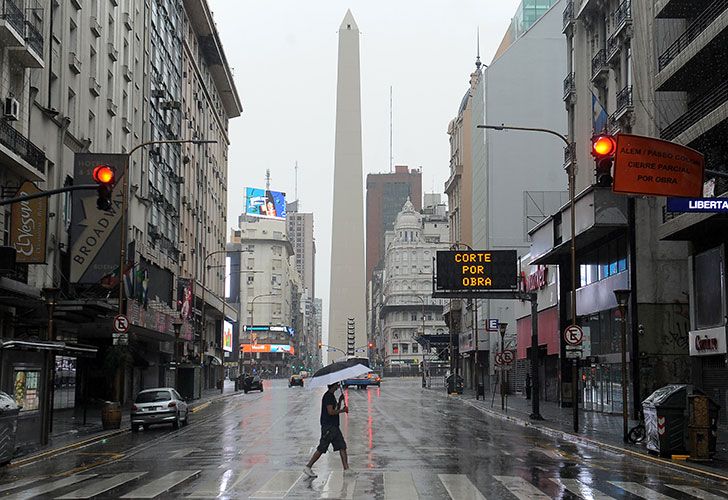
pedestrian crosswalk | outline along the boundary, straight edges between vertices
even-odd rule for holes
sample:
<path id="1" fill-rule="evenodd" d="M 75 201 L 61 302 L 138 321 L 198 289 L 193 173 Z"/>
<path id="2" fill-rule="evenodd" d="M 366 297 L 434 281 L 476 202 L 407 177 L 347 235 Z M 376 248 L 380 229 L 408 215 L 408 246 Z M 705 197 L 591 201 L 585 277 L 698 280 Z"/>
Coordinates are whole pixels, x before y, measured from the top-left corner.
<path id="1" fill-rule="evenodd" d="M 378 498 L 402 500 L 441 498 L 458 500 L 514 499 L 521 500 L 540 500 L 567 497 L 600 500 L 608 500 L 628 496 L 650 500 L 671 500 L 677 498 L 715 500 L 728 500 L 728 493 L 711 483 L 688 482 L 681 484 L 674 482 L 619 481 L 589 476 L 565 477 L 548 477 L 544 474 L 502 475 L 457 474 L 434 471 L 359 470 L 345 473 L 341 470 L 320 472 L 320 477 L 312 479 L 303 475 L 300 470 L 273 470 L 263 465 L 245 469 L 231 463 L 226 470 L 191 469 L 187 470 L 73 474 L 66 477 L 23 478 L 13 482 L 0 483 L 0 499 L 54 498 L 60 500 L 102 498 L 253 498 L 304 498 L 341 499 Z"/>

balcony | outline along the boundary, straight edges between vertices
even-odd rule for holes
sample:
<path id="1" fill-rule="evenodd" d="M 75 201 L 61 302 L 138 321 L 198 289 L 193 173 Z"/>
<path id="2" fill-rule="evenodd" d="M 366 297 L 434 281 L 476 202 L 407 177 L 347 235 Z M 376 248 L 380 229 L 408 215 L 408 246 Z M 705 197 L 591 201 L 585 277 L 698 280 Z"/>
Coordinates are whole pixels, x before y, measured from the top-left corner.
<path id="1" fill-rule="evenodd" d="M 45 181 L 45 162 L 46 160 L 44 152 L 37 147 L 27 138 L 14 128 L 5 120 L 0 120 L 0 143 L 3 147 L 0 150 L 0 157 L 10 159 L 7 163 L 11 168 L 15 167 L 21 174 L 35 181 Z"/>
<path id="2" fill-rule="evenodd" d="M 685 32 L 666 50 L 658 57 L 658 70 L 662 71 L 682 52 L 722 14 L 728 7 L 728 0 L 716 0 L 699 14 L 687 28 Z"/>
<path id="3" fill-rule="evenodd" d="M 107 44 L 108 54 L 110 60 L 115 62 L 118 61 L 119 53 L 119 52 L 115 47 L 113 43 L 109 43 Z"/>
<path id="4" fill-rule="evenodd" d="M 575 97 L 575 74 L 571 73 L 564 79 L 563 88 L 564 91 L 563 98 L 564 101 L 570 101 L 572 97 Z"/>
<path id="5" fill-rule="evenodd" d="M 89 90 L 92 95 L 96 97 L 100 96 L 101 90 L 101 85 L 97 80 L 95 77 L 91 76 L 90 78 L 89 76 Z"/>
<path id="6" fill-rule="evenodd" d="M 592 82 L 605 78 L 608 74 L 609 70 L 607 63 L 607 57 L 605 49 L 600 49 L 595 55 L 592 59 L 591 64 L 592 70 L 591 77 Z"/>
<path id="7" fill-rule="evenodd" d="M 660 137 L 665 140 L 673 140 L 709 114 L 728 102 L 728 79 L 724 81 L 694 101 L 690 103 L 689 110 L 661 131 Z"/>
<path id="8" fill-rule="evenodd" d="M 611 64 L 615 64 L 619 61 L 615 61 L 615 57 L 620 53 L 622 46 L 621 40 L 618 35 L 614 34 L 608 38 L 607 43 L 607 63 Z"/>
<path id="9" fill-rule="evenodd" d="M 22 46 L 24 43 L 24 29 L 25 17 L 22 9 L 12 0 L 3 0 L 0 6 L 0 41 L 3 45 L 13 47 Z"/>
<path id="10" fill-rule="evenodd" d="M 131 15 L 129 12 L 126 12 L 122 14 L 122 23 L 124 27 L 125 27 L 127 31 L 131 31 L 133 29 L 133 25 Z"/>
<path id="11" fill-rule="evenodd" d="M 633 97 L 632 86 L 627 86 L 619 91 L 616 96 L 616 107 L 615 111 L 612 116 L 613 116 L 615 120 L 620 120 L 625 114 L 633 111 Z"/>
<path id="12" fill-rule="evenodd" d="M 124 65 L 122 69 L 122 75 L 125 81 L 130 82 L 133 80 L 133 73 L 131 69 L 128 65 Z"/>
<path id="13" fill-rule="evenodd" d="M 569 0 L 563 13 L 563 28 L 562 33 L 566 34 L 573 26 L 575 21 L 574 14 L 574 5 L 573 1 Z"/>
<path id="14" fill-rule="evenodd" d="M 80 60 L 77 56 L 75 52 L 69 52 L 69 67 L 74 74 L 80 74 L 82 64 Z"/>
<path id="15" fill-rule="evenodd" d="M 631 0 L 624 0 L 614 12 L 613 17 L 615 27 L 614 30 L 614 35 L 619 36 L 624 30 L 632 25 Z"/>
<path id="16" fill-rule="evenodd" d="M 91 15 L 90 20 L 90 30 L 93 35 L 97 38 L 101 36 L 102 32 L 102 27 L 100 23 L 98 21 L 97 17 Z"/>

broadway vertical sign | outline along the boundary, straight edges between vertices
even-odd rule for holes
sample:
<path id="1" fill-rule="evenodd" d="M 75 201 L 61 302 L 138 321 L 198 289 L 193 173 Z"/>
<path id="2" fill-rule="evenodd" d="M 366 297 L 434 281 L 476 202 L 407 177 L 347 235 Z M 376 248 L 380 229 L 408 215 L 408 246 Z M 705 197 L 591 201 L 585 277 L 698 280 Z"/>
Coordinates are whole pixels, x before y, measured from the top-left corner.
<path id="1" fill-rule="evenodd" d="M 120 222 L 121 218 L 123 177 L 125 173 L 126 154 L 96 154 L 84 153 L 75 155 L 74 168 L 74 184 L 94 184 L 92 173 L 95 167 L 101 164 L 111 166 L 116 171 L 116 182 L 112 195 L 112 207 L 108 210 L 101 210 L 96 207 L 97 193 L 91 190 L 76 191 L 73 195 L 71 235 L 71 258 L 70 281 L 74 283 L 96 284 L 104 277 L 117 272 L 120 260 Z"/>

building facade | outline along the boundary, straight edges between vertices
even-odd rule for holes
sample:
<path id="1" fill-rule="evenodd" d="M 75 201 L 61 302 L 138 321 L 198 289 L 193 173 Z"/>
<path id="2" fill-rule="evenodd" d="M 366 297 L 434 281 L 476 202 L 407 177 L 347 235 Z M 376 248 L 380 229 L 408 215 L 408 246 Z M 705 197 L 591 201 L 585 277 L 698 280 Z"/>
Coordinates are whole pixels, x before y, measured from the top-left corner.
<path id="1" fill-rule="evenodd" d="M 422 177 L 421 170 L 410 168 L 404 165 L 396 165 L 393 172 L 388 173 L 368 174 L 366 180 L 366 249 L 367 283 L 371 281 L 373 270 L 380 265 L 385 253 L 384 234 L 391 229 L 400 210 L 408 197 L 417 211 L 421 210 L 422 206 Z"/>
<path id="2" fill-rule="evenodd" d="M 0 74 L 2 99 L 11 99 L 1 122 L 5 144 L 18 158 L 0 169 L 3 198 L 29 180 L 45 191 L 73 183 L 75 153 L 129 153 L 145 141 L 181 139 L 189 126 L 183 89 L 191 77 L 183 68 L 184 46 L 195 46 L 201 37 L 213 42 L 216 51 L 197 50 L 187 53 L 186 62 L 201 69 L 203 91 L 212 96 L 225 96 L 225 107 L 216 117 L 220 130 L 227 130 L 227 122 L 241 113 L 240 102 L 206 1 L 167 0 L 112 2 L 19 2 L 3 2 Z M 19 262 L 1 279 L 19 298 L 12 307 L 2 306 L 2 339 L 23 338 L 37 343 L 53 339 L 72 345 L 84 345 L 87 356 L 68 350 L 55 353 L 55 363 L 74 374 L 72 383 L 63 398 L 56 398 L 55 408 L 72 407 L 86 399 L 129 401 L 142 388 L 176 383 L 172 363 L 178 353 L 188 375 L 180 376 L 180 392 L 194 398 L 208 382 L 214 384 L 221 374 L 214 372 L 205 380 L 202 366 L 211 364 L 212 357 L 203 358 L 194 336 L 203 322 L 191 315 L 182 322 L 179 348 L 176 354 L 174 325 L 179 319 L 178 280 L 182 276 L 200 281 L 201 274 L 183 270 L 183 236 L 182 180 L 194 178 L 197 161 L 186 162 L 180 146 L 152 146 L 135 150 L 129 159 L 127 261 L 123 269 L 124 311 L 131 322 L 128 345 L 114 345 L 111 333 L 112 319 L 119 309 L 117 289 L 120 283 L 119 254 L 109 255 L 105 263 L 110 273 L 97 283 L 70 282 L 74 262 L 70 228 L 98 212 L 74 213 L 71 194 L 51 196 L 41 221 L 47 233 L 37 263 Z M 51 337 L 42 326 L 49 318 L 36 318 L 39 324 L 30 329 L 22 305 L 40 301 L 42 288 L 58 289 L 54 303 L 54 330 Z M 45 392 L 44 374 L 35 372 L 39 364 L 17 371 L 13 351 L 6 349 L 0 383 L 4 391 L 18 378 L 42 381 L 32 389 L 28 381 L 26 394 Z M 220 359 L 215 338 L 221 327 L 221 312 L 207 321 L 212 346 L 202 350 Z M 226 172 L 227 134 L 218 135 L 214 151 L 220 172 Z M 2 210 L 3 245 L 15 247 L 9 207 Z M 207 215 L 215 227 L 225 228 L 225 196 L 217 209 Z M 221 246 L 214 246 L 215 237 L 193 250 L 202 254 L 224 249 L 224 233 Z M 37 421 L 39 405 L 28 404 L 21 420 Z M 211 278 L 215 296 L 222 296 L 222 285 Z M 198 146 L 188 154 L 192 159 L 206 152 Z M 226 173 L 211 191 L 225 189 Z M 205 193 L 189 187 L 195 199 Z M 190 310 L 204 310 L 199 301 Z M 38 434 L 21 432 L 35 440 Z M 114 191 L 120 196 L 121 184 Z"/>
<path id="3" fill-rule="evenodd" d="M 442 318 L 443 299 L 432 299 L 432 274 L 433 258 L 436 252 L 448 248 L 448 242 L 443 240 L 449 232 L 447 225 L 447 215 L 442 205 L 431 208 L 432 214 L 424 215 L 416 211 L 413 204 L 408 199 L 397 217 L 392 231 L 387 232 L 385 262 L 381 289 L 382 297 L 378 310 L 381 339 L 377 339 L 376 345 L 383 347 L 381 354 L 384 367 L 418 366 L 435 360 L 444 340 L 448 338 L 446 326 Z"/>
<path id="4" fill-rule="evenodd" d="M 657 99 L 681 98 L 670 115 L 661 115 L 659 137 L 696 149 L 704 155 L 706 168 L 723 174 L 706 173 L 705 197 L 724 197 L 728 189 L 726 178 L 728 147 L 725 142 L 728 135 L 728 71 L 725 65 L 713 63 L 725 56 L 726 37 L 728 33 L 728 5 L 665 0 L 655 4 L 650 19 L 654 24 L 656 33 L 666 33 L 659 40 L 657 63 L 653 72 Z M 726 219 L 719 214 L 682 214 L 665 212 L 657 229 L 658 236 L 664 241 L 683 241 L 688 243 L 688 273 L 687 292 L 690 297 L 688 338 L 673 329 L 681 343 L 687 341 L 690 357 L 691 381 L 724 408 L 728 405 L 728 359 L 726 355 L 726 314 L 728 310 L 726 277 L 719 269 L 724 269 L 726 260 Z M 727 412 L 721 412 L 721 425 L 728 425 Z M 700 71 L 709 66 L 711 71 Z"/>

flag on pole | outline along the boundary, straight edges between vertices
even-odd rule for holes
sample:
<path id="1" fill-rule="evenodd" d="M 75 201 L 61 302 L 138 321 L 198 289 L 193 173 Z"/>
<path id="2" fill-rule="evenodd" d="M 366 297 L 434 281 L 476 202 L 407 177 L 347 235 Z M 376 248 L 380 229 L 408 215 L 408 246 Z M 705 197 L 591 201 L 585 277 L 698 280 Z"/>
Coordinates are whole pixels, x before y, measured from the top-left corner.
<path id="1" fill-rule="evenodd" d="M 599 133 L 606 132 L 608 119 L 608 115 L 605 109 L 597 97 L 592 90 L 592 111 L 593 131 L 595 134 Z"/>

